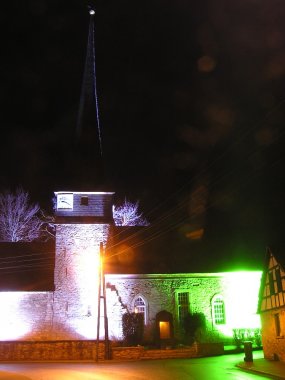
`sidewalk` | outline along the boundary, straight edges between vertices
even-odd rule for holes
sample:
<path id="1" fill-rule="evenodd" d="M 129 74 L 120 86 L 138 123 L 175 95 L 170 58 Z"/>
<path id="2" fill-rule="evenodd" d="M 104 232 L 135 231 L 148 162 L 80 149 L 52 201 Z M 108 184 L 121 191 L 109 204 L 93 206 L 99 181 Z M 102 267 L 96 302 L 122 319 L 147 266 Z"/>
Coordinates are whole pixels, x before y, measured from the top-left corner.
<path id="1" fill-rule="evenodd" d="M 237 368 L 238 367 L 243 370 L 259 374 L 267 375 L 270 376 L 275 379 L 285 379 L 285 362 L 273 361 L 268 360 L 263 358 L 256 358 L 258 359 L 253 359 L 253 362 L 241 362 L 237 364 Z"/>

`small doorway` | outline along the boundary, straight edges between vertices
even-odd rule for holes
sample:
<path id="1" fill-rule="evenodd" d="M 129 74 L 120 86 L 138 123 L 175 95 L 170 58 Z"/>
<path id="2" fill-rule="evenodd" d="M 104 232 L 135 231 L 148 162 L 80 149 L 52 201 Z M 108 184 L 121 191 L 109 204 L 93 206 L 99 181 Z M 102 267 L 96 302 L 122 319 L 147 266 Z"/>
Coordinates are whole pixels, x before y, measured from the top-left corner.
<path id="1" fill-rule="evenodd" d="M 170 331 L 170 322 L 168 321 L 159 321 L 159 329 L 160 339 L 169 339 L 171 338 Z"/>
<path id="2" fill-rule="evenodd" d="M 173 318 L 172 314 L 166 311 L 160 311 L 156 316 L 156 339 L 157 343 L 161 348 L 165 348 L 171 346 L 172 346 L 173 340 Z"/>

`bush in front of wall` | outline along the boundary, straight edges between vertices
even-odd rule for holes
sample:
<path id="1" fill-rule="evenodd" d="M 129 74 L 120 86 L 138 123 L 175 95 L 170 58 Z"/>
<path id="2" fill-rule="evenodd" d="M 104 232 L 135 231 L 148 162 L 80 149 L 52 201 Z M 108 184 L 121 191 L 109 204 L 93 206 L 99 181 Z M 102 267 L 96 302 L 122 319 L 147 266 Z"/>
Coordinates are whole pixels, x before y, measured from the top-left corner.
<path id="1" fill-rule="evenodd" d="M 136 346 L 142 344 L 144 328 L 144 317 L 143 313 L 125 313 L 123 316 L 122 323 L 124 340 L 124 344 L 128 346 Z"/>

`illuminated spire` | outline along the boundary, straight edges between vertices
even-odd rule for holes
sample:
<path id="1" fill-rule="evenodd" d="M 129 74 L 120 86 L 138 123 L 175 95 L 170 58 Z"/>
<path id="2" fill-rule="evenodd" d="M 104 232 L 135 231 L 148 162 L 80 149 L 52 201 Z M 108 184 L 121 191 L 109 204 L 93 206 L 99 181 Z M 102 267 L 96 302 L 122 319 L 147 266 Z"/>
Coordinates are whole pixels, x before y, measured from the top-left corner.
<path id="1" fill-rule="evenodd" d="M 94 34 L 95 30 L 94 22 L 95 14 L 95 10 L 92 8 L 89 9 L 90 18 L 88 40 L 87 49 L 84 72 L 81 94 L 79 111 L 77 125 L 77 134 L 79 138 L 87 131 L 84 130 L 90 128 L 97 129 L 97 135 L 99 142 L 100 154 L 102 157 L 102 146 L 99 113 L 97 92 L 96 75 L 95 48 L 95 38 Z"/>
<path id="2" fill-rule="evenodd" d="M 82 186 L 92 186 L 92 182 L 96 186 L 103 183 L 103 160 L 102 139 L 100 125 L 98 101 L 97 91 L 96 74 L 95 49 L 95 12 L 94 8 L 89 8 L 89 13 L 90 17 L 87 48 L 81 92 L 76 132 L 76 142 L 78 153 L 78 178 Z"/>

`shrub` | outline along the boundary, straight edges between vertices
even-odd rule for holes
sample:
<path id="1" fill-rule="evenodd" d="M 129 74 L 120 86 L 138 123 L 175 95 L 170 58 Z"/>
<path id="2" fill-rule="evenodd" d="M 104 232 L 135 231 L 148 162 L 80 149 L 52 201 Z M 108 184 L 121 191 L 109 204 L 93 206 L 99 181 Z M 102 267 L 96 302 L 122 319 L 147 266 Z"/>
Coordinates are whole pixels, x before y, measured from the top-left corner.
<path id="1" fill-rule="evenodd" d="M 233 329 L 233 336 L 235 343 L 238 348 L 242 345 L 244 341 L 250 341 L 258 347 L 261 347 L 262 344 L 261 339 L 261 332 L 259 328 L 235 328 L 237 329 Z"/>
<path id="2" fill-rule="evenodd" d="M 184 320 L 185 341 L 189 344 L 193 344 L 197 337 L 197 332 L 205 327 L 205 317 L 203 313 L 191 313 L 193 314 L 188 313 Z"/>
<path id="3" fill-rule="evenodd" d="M 122 319 L 123 329 L 124 343 L 129 346 L 135 346 L 141 344 L 143 339 L 144 325 L 144 317 L 143 313 L 128 313 L 124 314 Z"/>

